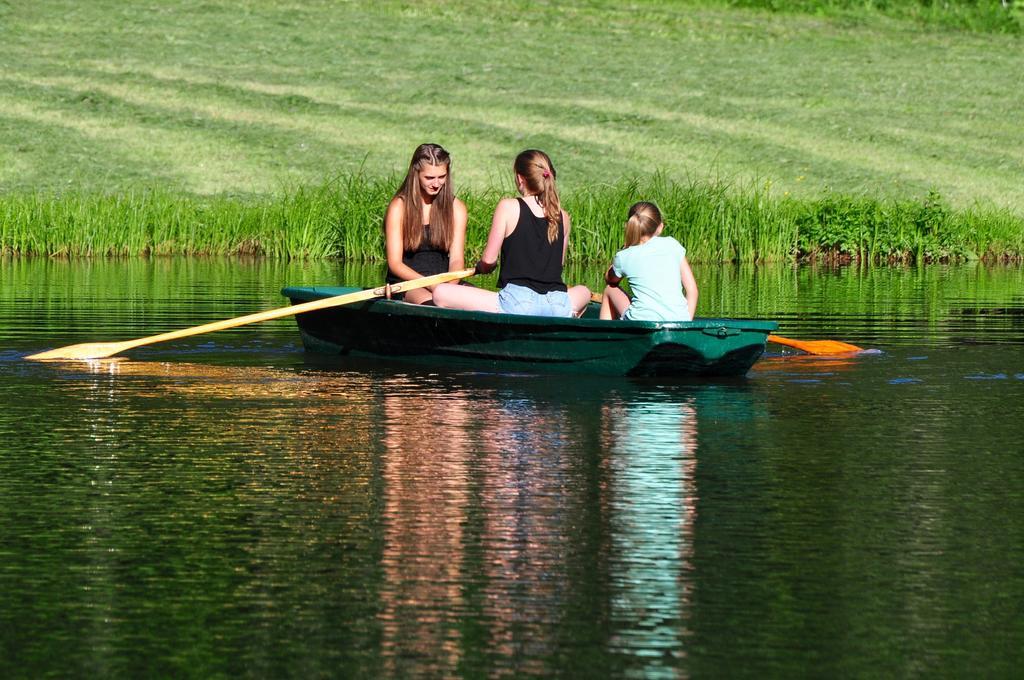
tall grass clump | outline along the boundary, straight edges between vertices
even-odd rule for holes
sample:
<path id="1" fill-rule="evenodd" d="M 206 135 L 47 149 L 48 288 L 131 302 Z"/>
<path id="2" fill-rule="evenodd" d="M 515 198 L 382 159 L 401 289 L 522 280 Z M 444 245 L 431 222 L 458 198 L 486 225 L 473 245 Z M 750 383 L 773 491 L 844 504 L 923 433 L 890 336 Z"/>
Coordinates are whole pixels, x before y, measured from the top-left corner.
<path id="1" fill-rule="evenodd" d="M 1024 221 L 1007 209 L 986 209 L 979 206 L 975 206 L 967 210 L 953 214 L 951 230 L 964 235 L 964 239 L 972 253 L 981 259 L 989 261 L 1024 262 Z"/>
<path id="2" fill-rule="evenodd" d="M 350 260 L 374 260 L 384 249 L 383 226 L 384 212 L 399 182 L 398 178 L 369 178 L 361 173 L 335 179 L 332 183 L 336 200 L 332 232 L 337 240 L 336 253 Z"/>
<path id="3" fill-rule="evenodd" d="M 42 254 L 52 256 L 110 255 L 136 255 L 148 252 L 151 247 L 150 233 L 153 224 L 179 208 L 178 203 L 165 196 L 148 192 L 111 195 L 70 192 L 57 196 L 34 194 L 7 196 L 0 203 L 0 251 L 19 254 Z"/>
<path id="4" fill-rule="evenodd" d="M 120 194 L 71 192 L 55 195 L 37 193 L 7 196 L 0 199 L 0 251 L 7 253 L 73 257 L 157 255 L 253 255 L 280 258 L 322 258 L 364 255 L 368 246 L 380 241 L 380 217 L 390 195 L 380 181 L 369 180 L 357 175 L 318 186 L 289 188 L 269 197 L 198 197 L 157 190 L 130 191 Z"/>
<path id="5" fill-rule="evenodd" d="M 800 260 L 887 262 L 928 262 L 976 259 L 1020 261 L 1024 255 L 1024 219 L 1011 211 L 979 205 L 955 211 L 934 191 L 923 198 L 880 199 L 831 193 L 810 200 L 773 195 L 769 182 L 738 185 L 717 179 L 676 181 L 662 174 L 563 192 L 563 204 L 572 217 L 571 260 L 585 262 L 607 262 L 622 245 L 628 207 L 638 200 L 655 201 L 665 217 L 666 231 L 686 246 L 691 260 L 706 262 L 747 262 Z M 382 218 L 398 180 L 394 177 L 374 178 L 355 173 L 313 186 L 294 186 L 269 196 L 229 196 L 199 197 L 158 190 L 140 190 L 116 194 L 71 192 L 55 195 L 36 193 L 0 197 L 0 253 L 65 257 L 176 255 L 246 255 L 285 259 L 341 259 L 379 263 L 384 257 Z M 493 189 L 458 192 L 468 208 L 467 262 L 482 254 L 496 200 L 509 192 Z"/>
<path id="6" fill-rule="evenodd" d="M 697 261 L 754 261 L 781 260 L 792 256 L 796 246 L 796 225 L 783 204 L 769 197 L 769 185 L 738 189 L 729 183 L 715 180 L 676 182 L 663 175 L 656 175 L 646 181 L 634 179 L 566 194 L 563 201 L 573 220 L 572 250 L 574 257 L 590 260 L 609 260 L 622 245 L 629 207 L 638 200 L 652 201 L 660 207 L 666 224 L 666 234 L 674 237 L 687 247 L 690 259 Z"/>

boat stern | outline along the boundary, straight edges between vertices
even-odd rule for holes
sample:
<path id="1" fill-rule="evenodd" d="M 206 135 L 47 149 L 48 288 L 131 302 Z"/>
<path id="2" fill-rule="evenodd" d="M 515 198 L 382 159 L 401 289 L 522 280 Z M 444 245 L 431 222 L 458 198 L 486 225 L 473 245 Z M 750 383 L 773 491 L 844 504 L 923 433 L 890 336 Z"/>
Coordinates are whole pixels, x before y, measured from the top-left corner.
<path id="1" fill-rule="evenodd" d="M 765 351 L 768 334 L 778 326 L 774 322 L 752 321 L 729 319 L 710 319 L 691 322 L 676 328 L 662 330 L 652 336 L 651 348 L 628 374 L 635 376 L 675 376 L 688 375 L 743 376 Z"/>

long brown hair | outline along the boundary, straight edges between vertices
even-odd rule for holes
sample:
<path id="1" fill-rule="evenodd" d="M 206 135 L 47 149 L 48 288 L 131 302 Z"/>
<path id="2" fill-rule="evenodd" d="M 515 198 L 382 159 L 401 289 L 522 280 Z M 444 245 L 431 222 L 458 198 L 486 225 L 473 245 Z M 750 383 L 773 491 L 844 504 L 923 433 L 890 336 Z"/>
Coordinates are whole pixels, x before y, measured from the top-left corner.
<path id="1" fill-rule="evenodd" d="M 453 239 L 454 217 L 454 194 L 452 188 L 451 163 L 449 154 L 441 145 L 427 143 L 419 145 L 414 152 L 405 179 L 393 197 L 402 199 L 404 207 L 402 229 L 403 251 L 415 251 L 420 247 L 423 236 L 423 227 L 422 214 L 423 202 L 419 183 L 418 172 L 428 165 L 447 166 L 448 174 L 445 183 L 432 203 L 430 213 L 430 244 L 440 250 L 449 251 Z"/>
<path id="2" fill-rule="evenodd" d="M 663 222 L 661 212 L 655 204 L 647 201 L 640 201 L 631 206 L 628 212 L 628 218 L 625 228 L 625 247 L 629 247 L 640 243 L 642 238 L 652 236 Z"/>
<path id="3" fill-rule="evenodd" d="M 558 229 L 561 222 L 561 207 L 555 180 L 556 176 L 555 170 L 548 155 L 542 151 L 533 149 L 522 151 L 515 159 L 514 168 L 515 172 L 523 178 L 525 188 L 529 194 L 537 195 L 540 204 L 543 208 L 548 225 L 547 235 L 549 243 L 554 243 L 558 235 Z"/>

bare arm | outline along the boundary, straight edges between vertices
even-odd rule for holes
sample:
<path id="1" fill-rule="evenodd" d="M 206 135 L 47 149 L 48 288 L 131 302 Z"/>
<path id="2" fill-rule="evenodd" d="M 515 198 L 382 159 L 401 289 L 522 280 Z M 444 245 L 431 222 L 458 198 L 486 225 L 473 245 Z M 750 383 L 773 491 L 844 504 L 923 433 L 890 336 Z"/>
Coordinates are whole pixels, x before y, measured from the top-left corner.
<path id="1" fill-rule="evenodd" d="M 688 320 L 692 321 L 695 315 L 699 294 L 697 284 L 687 259 L 684 254 L 680 265 L 681 279 L 690 317 Z"/>
<path id="2" fill-rule="evenodd" d="M 468 212 L 464 203 L 460 199 L 455 199 L 453 207 L 453 236 L 451 246 L 449 250 L 449 271 L 454 272 L 464 269 L 466 228 L 468 219 Z"/>
<path id="3" fill-rule="evenodd" d="M 485 248 L 477 267 L 481 273 L 488 273 L 494 269 L 500 254 L 501 246 L 506 236 L 513 232 L 519 217 L 519 203 L 515 199 L 505 198 L 500 201 L 496 207 L 492 220 L 492 225 Z"/>

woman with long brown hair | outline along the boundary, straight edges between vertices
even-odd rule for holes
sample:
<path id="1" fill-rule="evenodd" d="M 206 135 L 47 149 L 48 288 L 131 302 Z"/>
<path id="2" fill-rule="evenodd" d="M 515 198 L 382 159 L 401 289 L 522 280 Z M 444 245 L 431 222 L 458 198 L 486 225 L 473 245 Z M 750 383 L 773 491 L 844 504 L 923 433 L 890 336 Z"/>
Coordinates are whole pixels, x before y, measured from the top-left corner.
<path id="1" fill-rule="evenodd" d="M 404 180 L 389 204 L 384 221 L 386 253 L 388 268 L 387 282 L 392 283 L 464 269 L 464 252 L 467 217 L 467 209 L 462 201 L 454 197 L 451 179 L 451 162 L 449 153 L 439 145 L 427 143 L 416 148 Z M 432 298 L 431 288 L 412 289 L 403 296 L 406 301 L 419 304 L 429 302 Z"/>
<path id="2" fill-rule="evenodd" d="M 478 273 L 488 273 L 496 267 L 500 255 L 499 292 L 442 283 L 434 289 L 434 302 L 440 307 L 534 315 L 568 317 L 579 313 L 589 303 L 590 291 L 584 286 L 567 287 L 561 278 L 571 230 L 570 217 L 561 206 L 556 184 L 554 167 L 546 153 L 532 149 L 521 152 L 516 158 L 513 166 L 519 198 L 502 198 L 495 210 L 487 243 L 477 267 Z"/>

